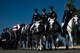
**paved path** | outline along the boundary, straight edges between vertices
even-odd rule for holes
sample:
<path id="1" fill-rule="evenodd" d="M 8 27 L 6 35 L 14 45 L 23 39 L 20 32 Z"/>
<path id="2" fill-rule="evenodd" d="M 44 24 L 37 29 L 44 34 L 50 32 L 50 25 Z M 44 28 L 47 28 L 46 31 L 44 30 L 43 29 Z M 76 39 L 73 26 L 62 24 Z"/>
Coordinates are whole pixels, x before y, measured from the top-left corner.
<path id="1" fill-rule="evenodd" d="M 76 50 L 59 50 L 47 51 L 39 51 L 27 50 L 1 50 L 0 53 L 80 53 L 80 50 L 78 49 Z"/>
<path id="2" fill-rule="evenodd" d="M 65 50 L 65 47 L 63 46 L 61 47 L 59 47 L 58 50 L 56 50 L 46 51 L 48 50 L 42 51 L 30 50 L 0 50 L 0 53 L 80 53 L 80 46 L 75 46 L 75 49 L 71 49 L 71 47 L 69 47 L 69 50 Z"/>

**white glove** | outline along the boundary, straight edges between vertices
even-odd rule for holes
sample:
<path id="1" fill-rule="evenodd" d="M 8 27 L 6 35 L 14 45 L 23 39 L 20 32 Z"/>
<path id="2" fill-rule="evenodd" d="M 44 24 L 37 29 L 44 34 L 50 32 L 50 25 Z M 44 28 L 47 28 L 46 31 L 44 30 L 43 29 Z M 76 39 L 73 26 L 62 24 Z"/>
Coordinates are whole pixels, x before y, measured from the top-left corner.
<path id="1" fill-rule="evenodd" d="M 61 26 L 62 28 L 64 25 L 64 23 L 62 23 Z"/>

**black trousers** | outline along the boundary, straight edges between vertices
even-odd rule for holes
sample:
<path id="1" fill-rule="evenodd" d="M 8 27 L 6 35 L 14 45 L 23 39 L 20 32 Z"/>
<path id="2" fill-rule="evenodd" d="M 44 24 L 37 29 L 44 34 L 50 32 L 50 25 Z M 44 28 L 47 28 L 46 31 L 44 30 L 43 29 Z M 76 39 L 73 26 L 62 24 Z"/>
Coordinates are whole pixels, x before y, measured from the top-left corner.
<path id="1" fill-rule="evenodd" d="M 65 37 L 65 35 L 67 32 L 67 28 L 68 22 L 71 20 L 66 20 L 63 27 L 62 28 L 62 36 Z"/>

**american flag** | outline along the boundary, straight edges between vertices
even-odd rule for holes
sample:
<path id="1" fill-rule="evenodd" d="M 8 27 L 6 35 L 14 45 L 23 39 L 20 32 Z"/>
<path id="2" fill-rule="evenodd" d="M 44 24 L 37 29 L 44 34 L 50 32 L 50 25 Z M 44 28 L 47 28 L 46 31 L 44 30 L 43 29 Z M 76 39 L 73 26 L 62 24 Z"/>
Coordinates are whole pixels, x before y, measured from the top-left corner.
<path id="1" fill-rule="evenodd" d="M 13 31 L 16 31 L 20 29 L 20 24 L 15 25 L 13 27 Z"/>

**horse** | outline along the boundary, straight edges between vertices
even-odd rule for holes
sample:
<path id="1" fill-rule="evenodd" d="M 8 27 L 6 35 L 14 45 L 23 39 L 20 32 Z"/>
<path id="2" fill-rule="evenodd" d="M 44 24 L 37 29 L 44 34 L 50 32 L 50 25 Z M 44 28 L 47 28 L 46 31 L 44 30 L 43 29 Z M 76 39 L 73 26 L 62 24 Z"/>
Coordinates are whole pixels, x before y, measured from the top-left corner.
<path id="1" fill-rule="evenodd" d="M 22 27 L 21 31 L 22 39 L 24 40 L 21 40 L 21 44 L 23 42 L 25 46 L 26 49 L 26 46 L 28 50 L 31 46 L 29 46 L 33 43 L 30 44 L 30 31 L 29 33 L 30 24 L 26 24 Z"/>
<path id="2" fill-rule="evenodd" d="M 55 18 L 48 18 L 47 31 L 48 36 L 47 34 L 48 38 L 48 48 L 51 49 L 55 49 L 53 48 L 58 49 L 56 48 L 57 42 L 56 40 L 61 32 L 61 28 L 57 21 L 55 21 Z"/>
<path id="3" fill-rule="evenodd" d="M 68 23 L 66 30 L 66 34 L 65 35 L 67 35 L 68 33 L 68 38 L 65 36 L 66 42 L 66 49 L 68 49 L 69 45 L 69 39 L 71 43 L 71 46 L 74 50 L 74 37 L 76 37 L 77 33 L 77 28 L 78 22 L 78 18 L 76 14 L 74 14 L 74 15 L 70 20 Z M 72 38 L 72 36 L 73 36 L 73 37 Z"/>
<path id="4" fill-rule="evenodd" d="M 33 46 L 33 49 L 42 50 L 42 42 L 41 44 L 42 40 L 42 38 L 43 34 L 42 36 L 43 31 L 43 27 L 40 20 L 38 21 L 35 22 L 35 24 L 34 22 L 30 28 L 31 34 L 32 32 L 32 36 L 33 44 L 32 42 Z"/>

